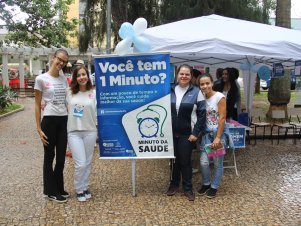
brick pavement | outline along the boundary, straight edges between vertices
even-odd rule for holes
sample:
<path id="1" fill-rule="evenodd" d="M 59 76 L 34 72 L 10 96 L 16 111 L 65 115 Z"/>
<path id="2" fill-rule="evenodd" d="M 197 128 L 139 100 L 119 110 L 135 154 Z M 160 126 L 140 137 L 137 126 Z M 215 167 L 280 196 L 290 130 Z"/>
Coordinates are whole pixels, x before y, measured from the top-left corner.
<path id="1" fill-rule="evenodd" d="M 71 193 L 71 197 L 66 204 L 58 204 L 47 200 L 42 197 L 42 165 L 43 153 L 41 144 L 35 128 L 34 113 L 34 99 L 27 98 L 18 100 L 25 106 L 25 110 L 0 119 L 0 173 L 0 225 L 301 225 L 301 147 L 301 141 L 297 140 L 297 145 L 293 145 L 291 140 L 285 141 L 280 141 L 280 145 L 271 145 L 270 141 L 258 141 L 256 146 L 251 146 L 237 151 L 237 160 L 240 177 L 236 176 L 233 169 L 226 169 L 218 196 L 212 200 L 202 197 L 197 197 L 195 202 L 190 202 L 180 193 L 172 197 L 168 197 L 164 194 L 168 186 L 169 171 L 168 160 L 137 160 L 137 197 L 132 197 L 131 180 L 131 160 L 98 160 L 98 150 L 95 151 L 90 189 L 93 195 L 92 199 L 84 203 L 80 203 L 76 200 L 73 188 L 73 162 L 71 158 L 66 158 L 65 175 L 66 190 Z M 194 174 L 193 180 L 195 189 L 199 186 L 200 174 Z"/>

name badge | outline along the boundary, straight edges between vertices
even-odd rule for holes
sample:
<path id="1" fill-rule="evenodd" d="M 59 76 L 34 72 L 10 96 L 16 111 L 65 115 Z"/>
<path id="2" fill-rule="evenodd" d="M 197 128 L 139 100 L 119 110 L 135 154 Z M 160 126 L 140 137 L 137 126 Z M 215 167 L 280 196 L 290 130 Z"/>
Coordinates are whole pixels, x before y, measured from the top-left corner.
<path id="1" fill-rule="evenodd" d="M 78 105 L 76 104 L 73 111 L 73 116 L 76 117 L 83 117 L 84 111 L 84 106 L 82 105 Z"/>

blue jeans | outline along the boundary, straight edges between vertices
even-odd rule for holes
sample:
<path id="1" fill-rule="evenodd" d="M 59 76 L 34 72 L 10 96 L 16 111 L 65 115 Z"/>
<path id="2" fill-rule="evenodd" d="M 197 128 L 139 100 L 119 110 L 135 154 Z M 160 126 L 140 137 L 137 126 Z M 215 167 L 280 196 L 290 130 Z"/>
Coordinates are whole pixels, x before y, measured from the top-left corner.
<path id="1" fill-rule="evenodd" d="M 206 150 L 205 152 L 204 147 L 206 144 L 210 144 L 213 142 L 214 138 L 214 134 L 206 134 L 202 139 L 200 146 L 200 152 L 201 150 L 200 157 L 200 163 L 202 179 L 202 184 L 205 185 L 210 185 L 211 183 L 211 188 L 217 189 L 219 186 L 222 178 L 223 172 L 223 165 L 224 155 L 215 157 L 213 157 L 214 168 L 214 172 L 213 177 L 211 182 L 211 177 L 210 160 L 207 155 Z M 225 135 L 223 134 L 221 138 L 222 141 L 225 141 Z"/>

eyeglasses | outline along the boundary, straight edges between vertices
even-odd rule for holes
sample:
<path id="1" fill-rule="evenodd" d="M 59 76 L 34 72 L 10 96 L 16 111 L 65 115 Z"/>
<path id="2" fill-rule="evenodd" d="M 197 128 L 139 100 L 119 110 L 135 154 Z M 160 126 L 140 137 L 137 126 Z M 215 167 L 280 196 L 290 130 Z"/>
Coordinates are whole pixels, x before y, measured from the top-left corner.
<path id="1" fill-rule="evenodd" d="M 57 56 L 55 56 L 61 63 L 66 64 L 69 62 L 67 61 L 65 61 L 61 58 Z"/>

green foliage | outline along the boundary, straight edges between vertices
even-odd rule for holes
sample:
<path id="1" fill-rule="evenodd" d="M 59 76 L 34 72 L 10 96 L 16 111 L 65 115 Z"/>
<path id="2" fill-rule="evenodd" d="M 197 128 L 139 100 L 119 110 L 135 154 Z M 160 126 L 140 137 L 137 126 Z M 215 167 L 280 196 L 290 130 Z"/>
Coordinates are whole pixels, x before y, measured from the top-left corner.
<path id="1" fill-rule="evenodd" d="M 87 2 L 85 10 L 85 16 L 82 18 L 80 18 L 79 47 L 80 52 L 86 52 L 86 51 L 89 46 L 89 45 L 93 47 L 95 43 L 97 47 L 98 46 L 101 46 L 106 30 L 106 1 L 104 0 L 87 0 Z"/>
<path id="2" fill-rule="evenodd" d="M 162 12 L 161 17 L 163 23 L 168 23 L 180 20 L 182 19 L 186 19 L 204 15 L 208 15 L 214 13 L 215 4 L 213 1 L 191 0 L 187 1 L 175 0 L 176 1 L 170 0 L 162 0 L 161 11 Z"/>
<path id="3" fill-rule="evenodd" d="M 0 109 L 0 115 L 3 114 L 7 114 L 5 113 L 11 112 L 15 110 L 20 109 L 22 106 L 19 104 L 13 103 L 7 107 L 3 109 Z"/>
<path id="4" fill-rule="evenodd" d="M 7 107 L 11 105 L 13 101 L 15 93 L 8 87 L 4 86 L 2 87 L 0 87 L 0 110 L 2 110 Z"/>
<path id="5" fill-rule="evenodd" d="M 179 20 L 213 14 L 223 15 L 229 17 L 264 23 L 268 23 L 269 12 L 275 10 L 276 6 L 276 0 L 185 0 L 187 1 L 179 0 L 111 0 L 112 6 L 112 21 L 111 25 L 112 29 L 111 35 L 116 43 L 121 39 L 118 36 L 118 30 L 123 22 L 128 22 L 133 23 L 137 18 L 142 17 L 148 21 L 148 26 L 150 27 Z M 84 29 L 80 31 L 79 41 L 80 45 L 80 50 L 84 52 L 89 46 L 100 46 L 104 39 L 106 32 L 106 18 L 107 0 L 87 0 L 87 5 L 84 19 L 82 19 L 81 24 L 84 25 Z"/>
<path id="6" fill-rule="evenodd" d="M 118 31 L 120 27 L 123 22 L 128 22 L 133 23 L 137 18 L 141 17 L 145 18 L 148 22 L 148 26 L 154 26 L 160 24 L 160 9 L 159 4 L 160 0 L 112 0 L 112 7 L 111 36 L 116 44 L 119 40 Z M 84 18 L 80 22 L 84 29 L 80 31 L 79 39 L 80 47 L 80 51 L 85 52 L 89 45 L 93 47 L 96 46 L 101 46 L 105 36 L 106 32 L 106 18 L 107 0 L 87 0 L 87 4 Z"/>
<path id="7" fill-rule="evenodd" d="M 75 18 L 70 21 L 67 21 L 67 13 L 69 9 L 68 7 L 72 2 L 72 0 L 59 0 L 55 1 L 49 0 L 0 0 L 0 8 L 1 12 L 0 17 L 6 24 L 6 28 L 10 31 L 6 41 L 35 47 L 43 45 L 48 47 L 53 46 L 68 46 L 68 35 L 73 36 L 76 34 L 75 29 L 78 22 Z M 27 14 L 27 18 L 19 22 L 16 18 L 19 11 Z"/>
<path id="8" fill-rule="evenodd" d="M 233 18 L 242 19 L 246 20 L 259 22 L 264 23 L 268 23 L 269 13 L 270 10 L 275 10 L 275 0 L 205 0 L 191 0 L 187 1 L 175 0 L 162 0 L 161 10 L 162 14 L 161 13 L 162 22 L 165 23 L 176 21 L 182 19 L 192 18 L 195 17 L 212 14 L 216 14 Z"/>
<path id="9" fill-rule="evenodd" d="M 268 23 L 268 19 L 269 11 L 275 10 L 276 0 L 171 0 L 111 0 L 112 8 L 111 35 L 115 43 L 119 42 L 118 31 L 123 22 L 128 22 L 132 23 L 139 17 L 144 17 L 148 22 L 149 27 L 158 25 L 183 19 L 196 17 L 214 13 L 220 15 L 264 23 Z M 33 47 L 43 45 L 48 47 L 53 46 L 68 46 L 68 36 L 77 36 L 75 29 L 78 23 L 76 19 L 67 22 L 67 17 L 68 7 L 73 0 L 0 0 L 0 19 L 4 20 L 10 33 L 8 37 L 9 41 L 14 43 L 28 45 Z M 103 43 L 106 32 L 107 6 L 107 0 L 85 0 L 80 6 L 85 6 L 85 15 L 80 19 L 79 46 L 81 52 L 85 52 L 89 46 L 99 46 Z M 15 14 L 19 11 L 24 12 L 29 16 L 21 22 L 16 22 Z"/>

